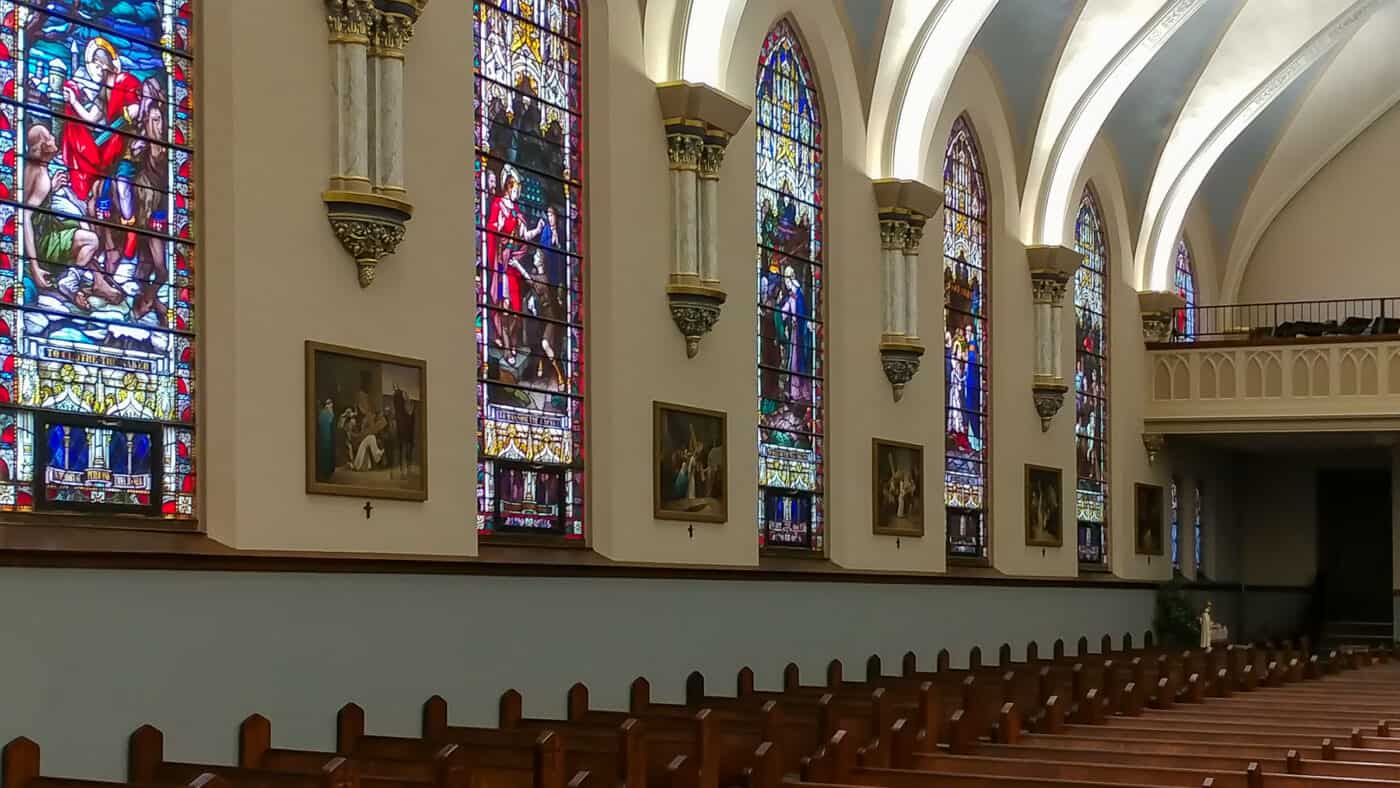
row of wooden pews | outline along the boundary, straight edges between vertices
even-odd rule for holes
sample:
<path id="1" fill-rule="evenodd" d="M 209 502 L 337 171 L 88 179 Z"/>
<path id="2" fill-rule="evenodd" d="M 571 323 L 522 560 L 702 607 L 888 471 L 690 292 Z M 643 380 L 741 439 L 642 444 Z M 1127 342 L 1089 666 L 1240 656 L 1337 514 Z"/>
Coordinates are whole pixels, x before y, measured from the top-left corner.
<path id="1" fill-rule="evenodd" d="M 974 647 L 964 668 L 953 668 L 947 650 L 939 653 L 931 670 L 921 670 L 913 653 L 905 654 L 898 673 L 887 673 L 878 656 L 867 660 L 863 679 L 847 678 L 842 663 L 832 660 L 822 680 L 807 683 L 794 663 L 784 669 L 781 689 L 759 689 L 749 668 L 739 670 L 732 694 L 715 694 L 698 672 L 686 678 L 684 703 L 657 703 L 645 678 L 632 682 L 626 710 L 593 708 L 586 685 L 568 690 L 563 718 L 527 718 L 521 693 L 510 689 L 501 696 L 497 727 L 452 726 L 445 699 L 434 697 L 425 702 L 420 736 L 402 737 L 369 734 L 363 709 L 352 703 L 339 710 L 334 751 L 275 748 L 271 721 L 257 714 L 241 723 L 237 765 L 168 761 L 161 731 L 147 724 L 130 735 L 127 784 L 42 777 L 37 744 L 21 737 L 4 747 L 0 788 L 112 788 L 122 785 L 207 788 L 567 788 L 972 788 L 1214 785 L 1224 788 L 1349 788 L 1400 780 L 1400 739 L 1389 736 L 1392 717 L 1400 724 L 1400 670 L 1387 653 L 1350 649 L 1317 656 L 1305 642 L 1178 652 L 1158 647 L 1148 633 L 1137 648 L 1131 635 L 1101 639 L 1096 653 L 1082 637 L 1071 655 L 1060 640 L 1044 656 L 1033 642 L 1019 661 L 1005 644 L 990 665 Z"/>

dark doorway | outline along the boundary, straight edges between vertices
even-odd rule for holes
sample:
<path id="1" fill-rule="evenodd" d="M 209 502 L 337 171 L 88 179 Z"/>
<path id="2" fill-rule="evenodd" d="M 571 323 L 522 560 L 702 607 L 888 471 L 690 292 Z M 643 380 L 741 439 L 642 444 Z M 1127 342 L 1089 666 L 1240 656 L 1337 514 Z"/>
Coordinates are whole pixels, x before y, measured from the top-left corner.
<path id="1" fill-rule="evenodd" d="M 1318 525 L 1318 564 L 1323 622 L 1390 622 L 1392 618 L 1391 586 L 1392 582 L 1391 481 L 1389 469 L 1349 468 L 1319 471 L 1317 487 Z"/>

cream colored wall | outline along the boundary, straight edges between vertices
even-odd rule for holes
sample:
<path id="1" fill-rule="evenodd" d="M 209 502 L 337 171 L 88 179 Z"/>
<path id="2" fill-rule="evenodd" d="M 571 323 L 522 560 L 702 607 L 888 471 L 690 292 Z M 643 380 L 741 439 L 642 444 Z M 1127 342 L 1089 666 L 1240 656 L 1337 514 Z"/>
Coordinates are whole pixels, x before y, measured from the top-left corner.
<path id="1" fill-rule="evenodd" d="M 204 61 L 206 290 L 204 376 L 206 526 L 214 537 L 243 548 L 474 555 L 478 550 L 472 525 L 474 464 L 473 236 L 471 221 L 470 81 L 471 14 L 465 6 L 430 7 L 407 53 L 408 188 L 418 210 L 402 247 L 367 291 L 354 284 L 351 264 L 328 230 L 319 196 L 330 167 L 331 105 L 325 98 L 330 75 L 323 16 L 313 7 L 288 10 L 270 0 L 207 5 Z M 721 179 L 721 280 L 729 295 L 722 320 L 689 361 L 663 298 L 670 248 L 669 179 L 660 116 L 643 41 L 644 21 L 636 2 L 591 2 L 587 22 L 586 226 L 589 521 L 592 546 L 604 556 L 630 561 L 752 566 L 757 562 L 754 212 L 754 125 L 749 121 L 730 144 Z M 868 569 L 944 571 L 946 538 L 941 489 L 931 487 L 924 539 L 877 537 L 870 533 L 869 443 L 878 436 L 924 443 L 927 475 L 935 484 L 943 475 L 941 215 L 930 221 L 922 254 L 920 332 L 930 352 L 901 404 L 893 402 L 876 350 L 881 331 L 876 208 L 867 172 L 862 102 L 844 24 L 832 0 L 751 0 L 738 23 L 722 89 L 751 102 L 759 45 L 775 20 L 788 15 L 802 36 L 825 104 L 828 336 L 828 554 L 839 565 Z M 1043 433 L 1030 398 L 1033 341 L 1029 279 L 1018 227 L 1019 155 L 994 72 L 975 50 L 960 69 L 937 124 L 929 183 L 941 184 L 941 155 L 952 120 L 966 111 L 976 129 L 991 183 L 992 225 L 991 531 L 994 567 L 1013 575 L 1071 576 L 1077 573 L 1073 506 L 1065 506 L 1064 548 L 1024 547 L 1024 464 L 1063 467 L 1065 501 L 1073 502 L 1075 460 L 1072 401 Z M 306 338 L 421 357 L 429 361 L 431 499 L 425 503 L 376 502 L 373 519 L 365 520 L 360 500 L 303 493 L 303 347 Z M 1143 360 L 1136 297 L 1122 272 L 1131 267 L 1125 210 L 1111 153 L 1100 145 L 1091 155 L 1081 179 L 1093 179 L 1105 204 L 1114 254 L 1111 513 L 1114 568 L 1126 577 L 1159 578 L 1159 566 L 1129 556 L 1133 481 L 1164 479 L 1163 471 L 1147 466 L 1140 439 Z M 731 474 L 729 523 L 697 526 L 653 520 L 650 500 L 651 404 L 656 399 L 728 412 Z M 1073 369 L 1072 303 L 1066 298 L 1065 369 Z M 298 53 L 295 69 L 268 52 Z M 283 24 L 262 24 L 275 4 Z"/>
<path id="2" fill-rule="evenodd" d="M 203 3 L 201 66 L 209 78 L 202 86 L 204 145 L 203 263 L 206 310 L 203 323 L 203 485 L 208 489 L 204 519 L 210 534 L 241 548 L 459 554 L 473 552 L 473 472 L 471 388 L 474 235 L 471 228 L 472 153 L 463 136 L 470 126 L 471 9 L 463 3 L 435 5 L 410 46 L 406 74 L 407 126 L 407 181 L 417 212 L 399 252 L 382 265 L 373 288 L 360 290 L 350 261 L 329 230 L 320 196 L 331 169 L 332 102 L 325 12 L 318 4 L 262 0 Z M 360 499 L 306 495 L 304 491 L 304 338 L 423 358 L 428 362 L 430 500 L 422 503 L 378 501 L 368 521 Z"/>
<path id="3" fill-rule="evenodd" d="M 1388 111 L 1314 176 L 1272 222 L 1255 249 L 1243 276 L 1238 299 L 1242 303 L 1400 295 L 1400 269 L 1395 265 L 1394 251 L 1400 241 L 1394 210 L 1396 194 L 1400 192 L 1400 106 Z"/>

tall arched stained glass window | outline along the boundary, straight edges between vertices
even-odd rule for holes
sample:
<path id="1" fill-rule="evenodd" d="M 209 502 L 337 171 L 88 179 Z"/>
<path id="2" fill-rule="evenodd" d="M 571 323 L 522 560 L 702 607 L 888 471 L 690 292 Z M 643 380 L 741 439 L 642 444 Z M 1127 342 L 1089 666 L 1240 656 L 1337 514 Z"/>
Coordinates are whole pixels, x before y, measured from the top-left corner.
<path id="1" fill-rule="evenodd" d="M 944 262 L 946 426 L 945 499 L 949 556 L 986 558 L 986 513 L 989 357 L 988 352 L 988 198 L 982 160 L 972 128 L 964 115 L 952 127 L 945 157 L 944 178 L 945 199 Z"/>
<path id="2" fill-rule="evenodd" d="M 1195 488 L 1193 523 L 1194 569 L 1197 580 L 1205 577 L 1203 561 L 1204 556 L 1203 543 L 1203 533 L 1201 516 L 1202 512 L 1202 488 L 1198 481 Z"/>
<path id="3" fill-rule="evenodd" d="M 1179 487 L 1176 478 L 1172 478 L 1169 485 L 1170 503 L 1170 553 L 1173 570 L 1178 572 L 1182 569 L 1180 544 L 1180 510 Z"/>
<path id="4" fill-rule="evenodd" d="M 581 111 L 582 107 L 580 0 L 475 0 L 475 101 L 478 252 L 477 257 L 478 426 L 477 527 L 482 536 L 509 535 L 576 541 L 584 539 L 584 405 Z"/>
<path id="5" fill-rule="evenodd" d="M 756 99 L 757 153 L 757 193 L 756 197 L 759 435 L 759 497 L 760 544 L 765 547 L 822 552 L 824 541 L 824 406 L 823 145 L 820 104 L 811 69 L 791 24 L 781 20 L 765 38 L 758 64 Z"/>
<path id="6" fill-rule="evenodd" d="M 194 518 L 195 242 L 191 220 L 195 200 L 192 80 L 194 0 L 2 0 L 0 12 L 0 294 L 0 510 L 82 509 L 181 519 Z"/>
<path id="7" fill-rule="evenodd" d="M 1076 221 L 1076 249 L 1085 256 L 1075 278 L 1076 353 L 1075 386 L 1077 475 L 1076 500 L 1079 560 L 1086 564 L 1102 564 L 1107 561 L 1108 457 L 1108 298 L 1107 279 L 1109 255 L 1101 209 L 1091 188 L 1086 187 L 1080 203 Z"/>
<path id="8" fill-rule="evenodd" d="M 1185 301 L 1185 309 L 1177 313 L 1174 323 L 1174 332 L 1177 337 L 1186 338 L 1194 337 L 1196 332 L 1196 321 L 1197 291 L 1192 256 L 1188 245 L 1183 237 L 1178 243 L 1175 256 L 1174 283 L 1177 292 Z"/>

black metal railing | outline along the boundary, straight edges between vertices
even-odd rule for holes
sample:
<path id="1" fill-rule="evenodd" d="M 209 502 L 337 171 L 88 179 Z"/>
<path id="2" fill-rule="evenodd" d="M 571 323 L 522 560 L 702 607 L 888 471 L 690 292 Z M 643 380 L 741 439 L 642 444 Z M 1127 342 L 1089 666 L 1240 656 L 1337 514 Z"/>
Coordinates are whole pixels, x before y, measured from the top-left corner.
<path id="1" fill-rule="evenodd" d="M 1186 343 L 1201 341 L 1231 341 L 1284 340 L 1305 337 L 1332 337 L 1400 334 L 1400 297 L 1347 299 L 1202 306 L 1175 310 L 1172 322 L 1172 343 Z"/>

